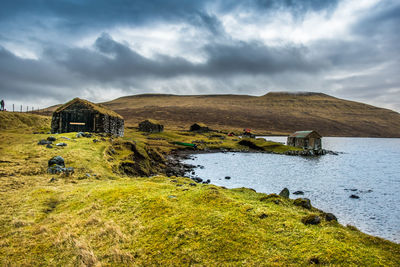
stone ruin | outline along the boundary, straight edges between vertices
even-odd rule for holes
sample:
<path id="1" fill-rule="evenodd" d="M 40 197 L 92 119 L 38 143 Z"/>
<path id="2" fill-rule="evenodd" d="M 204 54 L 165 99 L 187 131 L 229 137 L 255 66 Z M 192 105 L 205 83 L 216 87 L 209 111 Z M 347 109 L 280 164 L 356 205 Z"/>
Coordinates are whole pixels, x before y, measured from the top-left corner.
<path id="1" fill-rule="evenodd" d="M 76 98 L 59 107 L 53 114 L 51 125 L 51 132 L 54 133 L 77 132 L 84 132 L 107 133 L 119 136 L 124 136 L 124 120 L 121 115 L 101 105 L 98 105 L 83 99 Z"/>

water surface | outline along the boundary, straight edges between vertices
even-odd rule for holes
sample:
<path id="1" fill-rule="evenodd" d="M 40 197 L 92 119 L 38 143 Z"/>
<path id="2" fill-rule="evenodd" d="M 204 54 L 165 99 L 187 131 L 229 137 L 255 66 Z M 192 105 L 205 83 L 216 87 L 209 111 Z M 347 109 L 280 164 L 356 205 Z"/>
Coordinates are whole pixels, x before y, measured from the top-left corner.
<path id="1" fill-rule="evenodd" d="M 332 212 L 337 216 L 340 223 L 354 225 L 362 231 L 367 233 L 385 238 L 400 243 L 400 139 L 372 138 L 323 138 L 323 147 L 330 150 L 344 152 L 338 155 L 328 155 L 317 157 L 306 157 L 251 153 L 224 153 L 202 154 L 195 155 L 193 160 L 186 161 L 187 163 L 204 166 L 204 170 L 197 167 L 195 176 L 205 179 L 210 179 L 213 184 L 230 188 L 247 187 L 266 193 L 279 193 L 285 186 L 292 192 L 299 190 L 304 191 L 304 196 L 296 196 L 291 194 L 291 198 L 302 197 L 309 198 L 314 206 L 328 212 Z M 285 142 L 287 138 L 279 137 L 265 137 L 270 140 Z M 348 197 L 353 194 L 358 195 L 361 199 L 352 199 Z M 225 176 L 231 176 L 230 180 L 225 179 Z"/>

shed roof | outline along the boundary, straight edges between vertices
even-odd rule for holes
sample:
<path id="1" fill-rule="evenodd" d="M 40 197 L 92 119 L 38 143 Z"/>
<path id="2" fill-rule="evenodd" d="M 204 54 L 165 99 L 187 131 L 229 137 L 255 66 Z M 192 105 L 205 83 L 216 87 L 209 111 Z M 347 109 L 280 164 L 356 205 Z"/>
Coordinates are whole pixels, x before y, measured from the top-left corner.
<path id="1" fill-rule="evenodd" d="M 323 137 L 320 134 L 313 130 L 307 130 L 305 131 L 297 131 L 290 135 L 289 137 L 305 138 L 309 136 L 310 134 L 314 133 L 318 135 L 319 137 Z"/>
<path id="2" fill-rule="evenodd" d="M 152 124 L 160 125 L 162 124 L 158 121 L 153 119 L 147 119 L 145 120 L 139 123 L 141 123 L 148 122 Z"/>
<path id="3" fill-rule="evenodd" d="M 84 99 L 76 98 L 75 98 L 70 101 L 66 103 L 58 108 L 57 108 L 55 112 L 58 113 L 64 110 L 70 106 L 78 102 L 86 106 L 90 109 L 92 109 L 99 112 L 99 113 L 106 114 L 113 117 L 117 117 L 121 119 L 123 119 L 123 117 L 117 113 L 105 107 L 100 104 L 95 104 L 91 102 Z"/>
<path id="4" fill-rule="evenodd" d="M 197 125 L 201 127 L 208 127 L 206 124 L 202 123 L 195 123 L 191 126 Z"/>

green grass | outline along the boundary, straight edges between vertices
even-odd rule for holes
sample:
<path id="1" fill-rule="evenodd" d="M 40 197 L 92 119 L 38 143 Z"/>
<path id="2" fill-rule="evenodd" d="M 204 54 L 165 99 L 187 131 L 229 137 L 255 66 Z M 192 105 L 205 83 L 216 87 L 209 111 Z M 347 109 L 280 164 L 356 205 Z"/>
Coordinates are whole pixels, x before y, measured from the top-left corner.
<path id="1" fill-rule="evenodd" d="M 184 265 L 217 266 L 247 265 L 252 266 L 276 265 L 280 266 L 305 265 L 317 260 L 323 265 L 384 266 L 400 266 L 400 245 L 362 233 L 354 227 L 345 227 L 335 222 L 328 222 L 323 219 L 320 225 L 303 225 L 302 218 L 314 214 L 324 217 L 324 213 L 316 209 L 308 210 L 294 205 L 292 200 L 273 195 L 260 194 L 246 188 L 228 189 L 212 185 L 198 184 L 192 187 L 193 181 L 187 178 L 158 176 L 147 177 L 128 177 L 116 169 L 120 162 L 139 160 L 135 153 L 143 154 L 143 166 L 151 167 L 151 151 L 156 150 L 163 154 L 177 148 L 171 141 L 191 142 L 197 140 L 216 144 L 205 144 L 203 148 L 211 146 L 241 148 L 231 137 L 211 137 L 211 133 L 199 135 L 186 132 L 170 132 L 146 135 L 128 128 L 125 137 L 93 143 L 92 138 L 76 138 L 74 133 L 56 135 L 58 141 L 67 143 L 68 147 L 48 149 L 35 143 L 50 135 L 19 133 L 12 129 L 0 132 L 0 266 L 100 266 L 153 265 L 180 266 Z M 46 174 L 47 160 L 56 155 L 65 157 L 66 165 L 74 167 L 76 171 L 71 177 Z M 270 149 L 273 144 L 260 140 L 253 140 L 257 146 Z M 115 154 L 109 154 L 110 148 L 115 149 Z M 291 149 L 277 146 L 273 149 Z M 61 136 L 71 138 L 65 141 Z"/>

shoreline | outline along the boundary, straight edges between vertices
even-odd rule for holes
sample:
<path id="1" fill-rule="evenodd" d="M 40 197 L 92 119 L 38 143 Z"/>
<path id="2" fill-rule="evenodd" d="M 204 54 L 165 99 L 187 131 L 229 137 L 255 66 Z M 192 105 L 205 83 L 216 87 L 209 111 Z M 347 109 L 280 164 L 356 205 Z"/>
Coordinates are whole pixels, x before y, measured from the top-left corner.
<path id="1" fill-rule="evenodd" d="M 206 177 L 193 176 L 187 175 L 199 168 L 204 168 L 204 166 L 189 164 L 191 163 L 185 163 L 182 161 L 189 160 L 194 160 L 193 156 L 200 154 L 228 153 L 244 153 L 267 154 L 280 154 L 278 153 L 272 153 L 263 151 L 259 151 L 255 150 L 251 151 L 245 150 L 246 151 L 236 150 L 215 149 L 208 151 L 200 151 L 180 150 L 174 151 L 173 158 L 178 161 L 183 170 L 185 170 L 184 175 L 173 175 L 176 176 L 181 176 L 192 180 L 197 183 L 202 184 L 211 184 L 211 185 L 226 189 L 233 189 L 243 188 L 251 190 L 258 193 L 269 194 L 276 194 L 272 192 L 257 191 L 253 188 L 247 186 L 231 187 L 223 185 L 218 185 L 211 182 L 211 180 Z M 375 237 L 383 239 L 396 244 L 400 244 L 400 240 L 390 239 L 390 237 L 381 236 L 381 235 L 364 232 L 366 230 L 359 230 L 363 233 Z M 292 200 L 301 199 L 309 199 L 303 196 L 304 195 L 293 194 L 293 190 L 288 198 Z M 345 227 L 355 227 L 352 223 L 356 224 L 356 221 L 348 223 L 338 223 Z M 314 209 L 320 212 L 325 214 L 326 212 L 322 209 L 313 206 Z"/>

